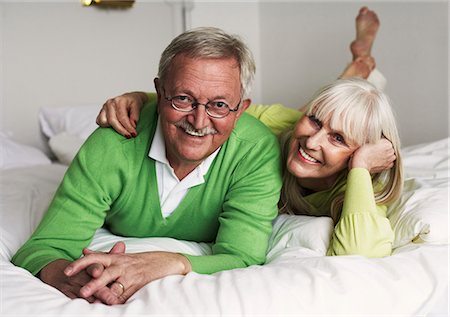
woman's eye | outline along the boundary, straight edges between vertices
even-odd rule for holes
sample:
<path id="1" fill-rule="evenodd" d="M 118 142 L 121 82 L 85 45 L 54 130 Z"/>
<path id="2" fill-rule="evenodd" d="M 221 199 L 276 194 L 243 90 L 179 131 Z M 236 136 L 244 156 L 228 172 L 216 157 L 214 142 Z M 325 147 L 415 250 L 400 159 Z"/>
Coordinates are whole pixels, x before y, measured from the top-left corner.
<path id="1" fill-rule="evenodd" d="M 309 119 L 312 123 L 320 128 L 322 127 L 322 123 L 318 118 L 313 115 L 311 115 L 307 117 L 309 118 Z"/>
<path id="2" fill-rule="evenodd" d="M 338 134 L 334 134 L 333 136 L 334 140 L 338 141 L 337 142 L 342 144 L 345 145 L 347 144 L 344 137 L 342 135 Z"/>

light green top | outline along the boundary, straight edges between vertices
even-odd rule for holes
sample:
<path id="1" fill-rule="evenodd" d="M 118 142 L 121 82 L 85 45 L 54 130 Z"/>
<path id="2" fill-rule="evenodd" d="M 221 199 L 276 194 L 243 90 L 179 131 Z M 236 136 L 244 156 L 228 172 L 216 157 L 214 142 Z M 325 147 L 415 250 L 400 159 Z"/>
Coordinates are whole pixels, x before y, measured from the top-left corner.
<path id="1" fill-rule="evenodd" d="M 192 265 L 193 271 L 200 273 L 211 273 L 223 270 L 264 263 L 273 221 L 277 214 L 277 206 L 281 185 L 280 152 L 276 137 L 260 122 L 251 116 L 243 113 L 229 138 L 222 146 L 205 177 L 205 182 L 190 189 L 178 207 L 166 219 L 162 216 L 156 180 L 155 161 L 147 157 L 157 123 L 156 105 L 154 101 L 142 110 L 136 138 L 126 139 L 111 129 L 97 129 L 87 140 L 68 169 L 45 216 L 32 236 L 18 251 L 11 261 L 36 275 L 47 263 L 57 259 L 75 260 L 80 256 L 83 248 L 89 245 L 97 228 L 104 226 L 117 235 L 132 237 L 164 237 L 201 242 L 212 242 L 213 255 L 203 256 L 186 255 Z"/>
<path id="2" fill-rule="evenodd" d="M 305 197 L 311 208 L 315 210 L 317 215 L 330 215 L 332 201 L 339 194 L 345 192 L 343 209 L 339 220 L 334 229 L 327 255 L 363 255 L 369 257 L 383 257 L 391 254 L 394 234 L 389 221 L 386 216 L 387 207 L 383 205 L 376 205 L 374 196 L 371 176 L 367 170 L 362 168 L 356 168 L 347 173 L 343 173 L 331 189 L 311 194 Z M 277 136 L 284 130 L 293 126 L 303 114 L 295 109 L 288 108 L 280 104 L 272 105 L 253 105 L 246 111 L 257 118 L 269 127 Z"/>

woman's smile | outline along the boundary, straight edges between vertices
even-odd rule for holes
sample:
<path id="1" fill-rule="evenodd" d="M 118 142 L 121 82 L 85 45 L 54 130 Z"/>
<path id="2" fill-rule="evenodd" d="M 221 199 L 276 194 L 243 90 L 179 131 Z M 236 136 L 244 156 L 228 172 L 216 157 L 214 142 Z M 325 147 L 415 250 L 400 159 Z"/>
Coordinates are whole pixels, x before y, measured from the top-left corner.
<path id="1" fill-rule="evenodd" d="M 299 156 L 301 160 L 307 162 L 305 163 L 314 164 L 321 164 L 321 162 L 306 153 L 306 152 L 300 145 L 298 150 Z"/>

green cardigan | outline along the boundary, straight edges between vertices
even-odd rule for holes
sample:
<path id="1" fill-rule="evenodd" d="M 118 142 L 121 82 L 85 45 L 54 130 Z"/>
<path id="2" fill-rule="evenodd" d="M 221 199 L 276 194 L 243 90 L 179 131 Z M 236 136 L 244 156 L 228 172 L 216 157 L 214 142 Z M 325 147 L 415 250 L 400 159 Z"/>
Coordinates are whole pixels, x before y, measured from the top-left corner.
<path id="1" fill-rule="evenodd" d="M 155 161 L 147 157 L 157 123 L 156 102 L 152 102 L 142 110 L 137 137 L 127 140 L 111 129 L 97 129 L 87 140 L 68 169 L 45 216 L 32 236 L 16 253 L 11 262 L 36 274 L 48 263 L 57 259 L 75 260 L 80 256 L 83 248 L 89 245 L 97 229 L 104 226 L 117 235 L 132 237 L 164 237 L 201 242 L 212 242 L 213 255 L 201 256 L 186 255 L 192 265 L 193 271 L 200 273 L 211 273 L 223 270 L 264 263 L 273 220 L 276 216 L 281 184 L 280 154 L 277 139 L 266 126 L 248 114 L 243 114 L 229 138 L 223 145 L 205 177 L 205 183 L 192 188 L 171 215 L 164 219 L 161 213 L 155 170 Z"/>

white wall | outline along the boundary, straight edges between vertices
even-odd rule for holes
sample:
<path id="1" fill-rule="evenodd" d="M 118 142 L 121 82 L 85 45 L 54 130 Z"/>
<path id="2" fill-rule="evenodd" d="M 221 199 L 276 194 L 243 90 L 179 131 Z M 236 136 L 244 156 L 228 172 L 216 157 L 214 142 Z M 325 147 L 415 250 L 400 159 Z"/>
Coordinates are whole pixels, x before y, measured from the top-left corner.
<path id="1" fill-rule="evenodd" d="M 379 66 L 389 81 L 387 91 L 393 101 L 396 110 L 403 143 L 407 145 L 439 139 L 448 135 L 448 18 L 449 10 L 447 1 L 422 2 L 380 2 L 256 1 L 198 1 L 191 1 L 193 5 L 188 15 L 188 26 L 215 25 L 231 32 L 240 34 L 254 52 L 257 65 L 257 80 L 254 87 L 253 101 L 266 103 L 281 102 L 294 107 L 305 102 L 316 89 L 335 78 L 350 59 L 348 46 L 354 35 L 354 19 L 360 6 L 364 3 L 378 12 L 381 20 L 381 26 L 373 52 Z M 137 0 L 132 9 L 117 11 L 82 7 L 78 0 L 44 1 L 0 0 L 0 129 L 12 131 L 18 141 L 43 147 L 38 131 L 37 120 L 38 109 L 43 106 L 54 106 L 92 104 L 100 106 L 107 98 L 128 90 L 153 90 L 152 80 L 156 73 L 160 53 L 173 37 L 181 31 L 180 8 L 178 1 Z"/>
<path id="2" fill-rule="evenodd" d="M 136 3 L 131 10 L 103 10 L 91 7 L 82 7 L 78 0 L 57 2 L 53 1 L 28 2 L 24 1 L 0 1 L 1 88 L 2 93 L 0 129 L 12 132 L 15 139 L 23 143 L 37 145 L 44 149 L 44 145 L 38 132 L 37 119 L 38 109 L 43 106 L 71 106 L 91 104 L 101 106 L 107 98 L 131 90 L 154 90 L 153 85 L 161 52 L 174 36 L 180 32 L 180 24 L 172 17 L 175 15 L 172 6 L 161 1 Z"/>

